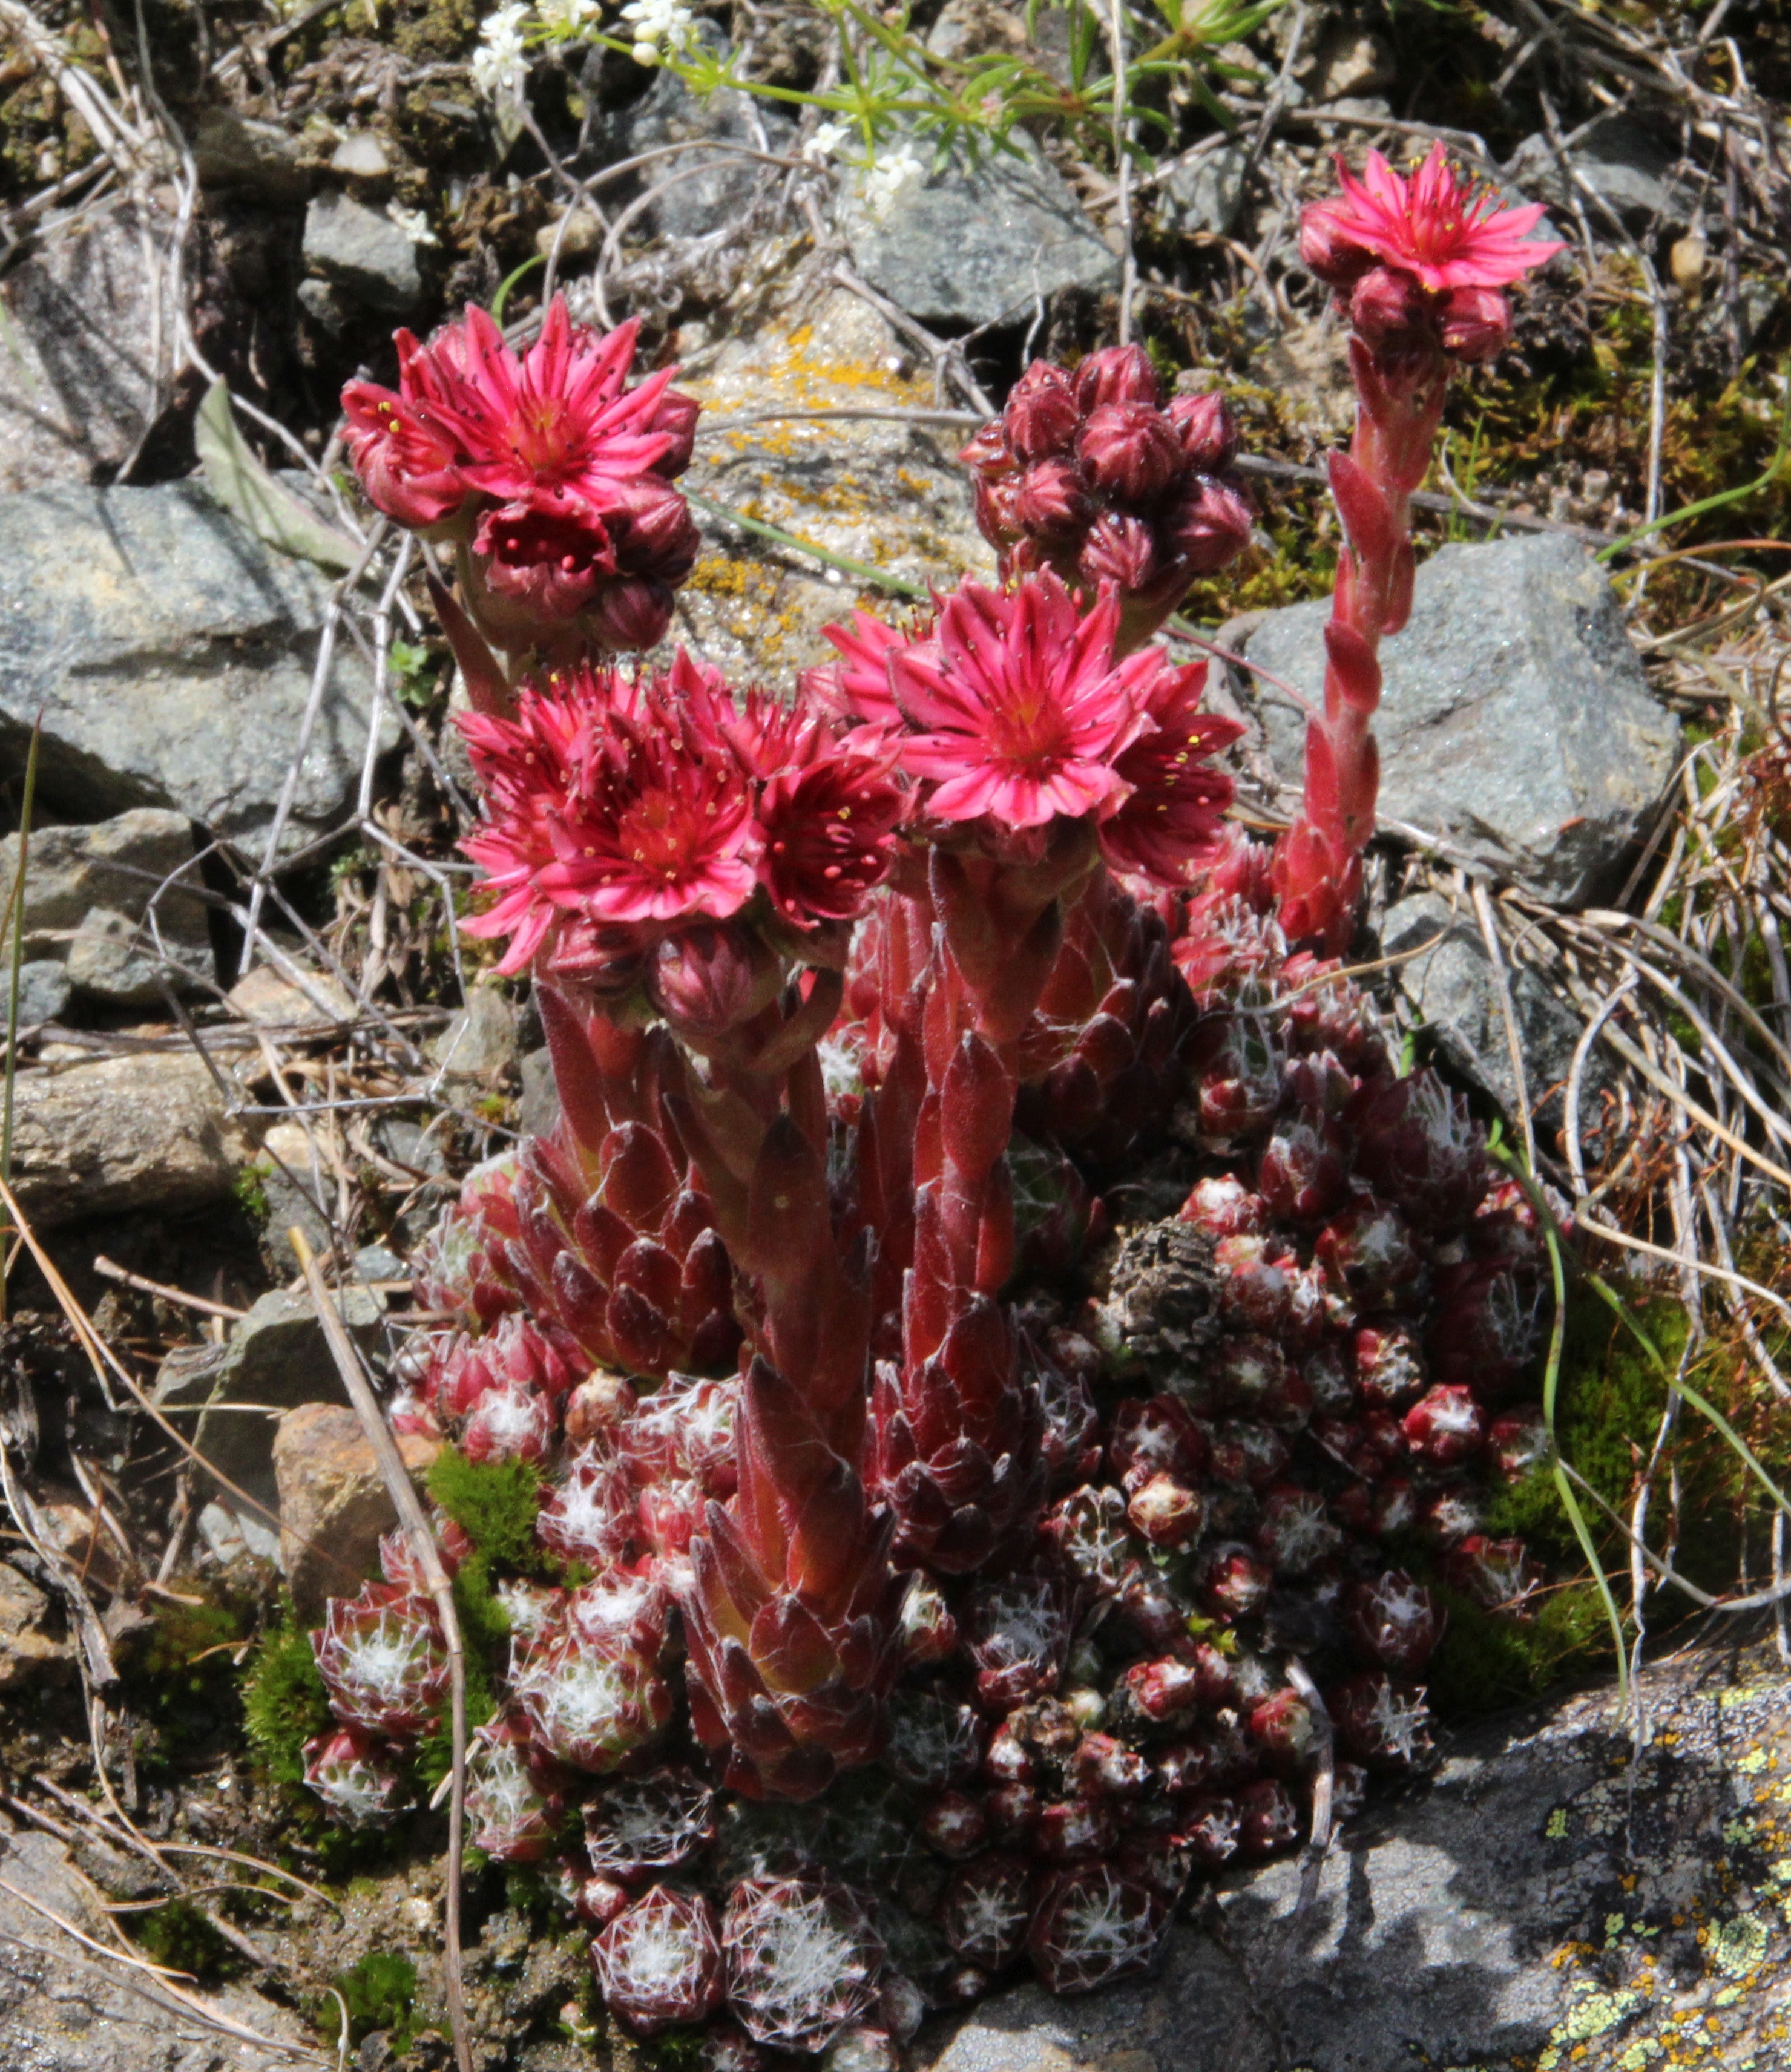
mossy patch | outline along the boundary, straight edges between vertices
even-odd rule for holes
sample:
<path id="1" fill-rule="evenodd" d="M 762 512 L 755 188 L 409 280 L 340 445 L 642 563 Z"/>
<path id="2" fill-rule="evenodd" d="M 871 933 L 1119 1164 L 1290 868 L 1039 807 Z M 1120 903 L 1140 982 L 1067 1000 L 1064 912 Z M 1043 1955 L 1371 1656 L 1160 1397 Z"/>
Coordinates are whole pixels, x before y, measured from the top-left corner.
<path id="1" fill-rule="evenodd" d="M 463 1529 L 487 1560 L 532 1571 L 540 1566 L 541 1554 L 533 1534 L 541 1501 L 540 1470 L 527 1462 L 474 1462 L 452 1447 L 443 1449 L 430 1468 L 427 1482 L 429 1493 L 444 1513 Z"/>
<path id="2" fill-rule="evenodd" d="M 175 1898 L 155 1909 L 135 1916 L 123 1916 L 138 1946 L 152 1963 L 202 1980 L 214 1980 L 241 1965 L 229 1944 L 191 1901 Z"/>
<path id="3" fill-rule="evenodd" d="M 317 1667 L 308 1634 L 293 1621 L 289 1612 L 287 1618 L 268 1630 L 258 1644 L 242 1684 L 245 1733 L 261 1770 L 274 1782 L 296 1786 L 303 1781 L 303 1744 L 327 1727 L 331 1718 L 324 1684 Z"/>
<path id="4" fill-rule="evenodd" d="M 410 2046 L 414 2025 L 418 1975 L 410 1959 L 395 1951 L 371 1951 L 352 1967 L 336 1973 L 331 1982 L 335 1992 L 320 1996 L 313 2011 L 319 2030 L 333 2046 L 340 2040 L 344 2010 L 348 2018 L 349 2044 L 356 2044 L 376 2030 L 387 2034 L 394 2055 L 401 2054 Z"/>

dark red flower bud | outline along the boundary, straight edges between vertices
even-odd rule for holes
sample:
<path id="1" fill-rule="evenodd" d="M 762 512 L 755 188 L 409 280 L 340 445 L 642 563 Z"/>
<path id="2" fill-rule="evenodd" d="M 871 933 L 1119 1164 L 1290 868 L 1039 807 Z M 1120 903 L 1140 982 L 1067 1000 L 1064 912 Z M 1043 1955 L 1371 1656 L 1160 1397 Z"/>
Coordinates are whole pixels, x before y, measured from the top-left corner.
<path id="1" fill-rule="evenodd" d="M 1184 1809 L 1178 1832 L 1179 1839 L 1188 1848 L 1196 1864 L 1208 1869 L 1218 1869 L 1238 1852 L 1241 1820 L 1237 1803 L 1229 1796 L 1207 1794 L 1192 1799 Z"/>
<path id="2" fill-rule="evenodd" d="M 1274 1582 L 1271 1571 L 1265 1563 L 1241 1547 L 1217 1549 L 1207 1560 L 1204 1574 L 1204 1597 L 1217 1614 L 1232 1618 L 1254 1617 L 1266 1604 Z"/>
<path id="3" fill-rule="evenodd" d="M 1292 1766 L 1303 1762 L 1314 1746 L 1318 1733 L 1317 1723 L 1306 1700 L 1292 1688 L 1283 1688 L 1252 1707 L 1249 1717 L 1250 1733 L 1270 1760 L 1277 1765 Z"/>
<path id="4" fill-rule="evenodd" d="M 1020 458 L 1029 462 L 1067 452 L 1073 442 L 1080 417 L 1076 380 L 1067 370 L 1046 361 L 1033 361 L 1009 392 L 1001 425 L 1008 444 Z"/>
<path id="5" fill-rule="evenodd" d="M 1262 1859 L 1292 1845 L 1298 1838 L 1300 1819 L 1294 1800 L 1284 1786 L 1274 1779 L 1262 1779 L 1245 1786 L 1238 1795 L 1238 1851 L 1246 1859 Z"/>
<path id="6" fill-rule="evenodd" d="M 1133 1665 L 1126 1673 L 1124 1685 L 1132 1703 L 1148 1719 L 1159 1722 L 1178 1716 L 1200 1702 L 1202 1679 L 1197 1667 L 1174 1656 L 1167 1656 Z"/>
<path id="7" fill-rule="evenodd" d="M 1032 1785 L 1021 1782 L 999 1785 L 989 1792 L 984 1802 L 990 1832 L 995 1839 L 1010 1841 L 1029 1840 L 1038 1821 L 1041 1803 L 1039 1792 Z"/>
<path id="8" fill-rule="evenodd" d="M 1208 1457 L 1205 1437 L 1187 1407 L 1174 1396 L 1162 1395 L 1147 1399 L 1126 1399 L 1115 1409 L 1108 1451 L 1112 1471 L 1130 1494 L 1156 1474 L 1163 1472 L 1190 1482 L 1200 1478 Z"/>
<path id="9" fill-rule="evenodd" d="M 1186 1544 L 1198 1536 L 1204 1520 L 1206 1506 L 1200 1494 L 1170 1474 L 1155 1474 L 1131 1495 L 1126 1513 L 1134 1527 L 1154 1546 L 1173 1548 Z"/>
<path id="10" fill-rule="evenodd" d="M 1081 428 L 1077 443 L 1078 454 L 1096 488 L 1129 504 L 1148 506 L 1161 496 L 1186 467 L 1186 459 L 1175 426 L 1159 408 L 1144 403 L 1107 403 L 1092 410 Z"/>
<path id="11" fill-rule="evenodd" d="M 1205 475 L 1193 476 L 1160 521 L 1164 548 L 1189 574 L 1211 573 L 1229 564 L 1250 541 L 1254 515 L 1248 497 L 1237 483 Z"/>
<path id="12" fill-rule="evenodd" d="M 1428 1590 L 1401 1570 L 1394 1570 L 1369 1583 L 1357 1584 L 1345 1595 L 1344 1622 L 1360 1653 L 1373 1665 L 1400 1675 L 1415 1676 L 1420 1673 L 1442 1637 L 1446 1619 Z"/>
<path id="13" fill-rule="evenodd" d="M 919 1823 L 922 1836 L 931 1848 L 953 1860 L 963 1860 L 977 1854 L 986 1840 L 989 1821 L 982 1799 L 961 1790 L 949 1789 L 936 1794 L 922 1809 Z"/>
<path id="14" fill-rule="evenodd" d="M 1396 1684 L 1382 1672 L 1365 1672 L 1347 1679 L 1324 1695 L 1339 1744 L 1346 1753 L 1374 1771 L 1407 1770 L 1430 1753 L 1429 1715 L 1422 1692 L 1409 1684 Z"/>
<path id="15" fill-rule="evenodd" d="M 1040 1808 L 1035 1832 L 1035 1847 L 1040 1856 L 1056 1864 L 1089 1860 L 1107 1856 L 1118 1842 L 1118 1815 L 1107 1803 L 1081 1796 L 1046 1803 Z"/>
<path id="16" fill-rule="evenodd" d="M 1099 1799 L 1127 1799 L 1137 1797 L 1144 1791 L 1150 1780 L 1150 1767 L 1143 1757 L 1106 1733 L 1085 1733 L 1073 1751 L 1066 1770 L 1066 1778 L 1082 1795 Z"/>
<path id="17" fill-rule="evenodd" d="M 956 1954 L 991 1971 L 1001 1970 L 1021 1955 L 1031 1910 L 1032 1873 L 1031 1864 L 1017 1855 L 993 1851 L 965 1865 L 952 1877 L 939 1913 L 940 1928 Z"/>
<path id="18" fill-rule="evenodd" d="M 1435 302 L 1410 273 L 1389 267 L 1377 267 L 1361 278 L 1350 294 L 1350 320 L 1357 334 L 1377 353 L 1394 353 L 1423 346 L 1435 339 Z"/>
<path id="19" fill-rule="evenodd" d="M 605 585 L 583 620 L 600 647 L 615 652 L 644 652 L 657 645 L 666 636 L 674 606 L 671 591 L 663 582 L 638 576 Z"/>
<path id="20" fill-rule="evenodd" d="M 1443 296 L 1441 310 L 1441 338 L 1445 352 L 1467 363 L 1480 363 L 1494 357 L 1509 342 L 1511 334 L 1510 309 L 1505 296 L 1497 289 L 1482 286 L 1455 287 Z"/>
<path id="21" fill-rule="evenodd" d="M 1424 1388 L 1427 1377 L 1424 1362 L 1413 1334 L 1407 1327 L 1390 1321 L 1375 1321 L 1360 1326 L 1354 1334 L 1353 1347 L 1358 1385 L 1365 1404 L 1385 1409 L 1402 1409 Z"/>
<path id="22" fill-rule="evenodd" d="M 1286 1576 L 1303 1576 L 1336 1553 L 1341 1543 L 1341 1533 L 1330 1519 L 1324 1497 L 1318 1492 L 1283 1485 L 1270 1491 L 1264 1502 L 1263 1515 L 1256 1535 L 1256 1544 L 1278 1573 Z"/>
<path id="23" fill-rule="evenodd" d="M 1123 593 L 1141 590 L 1160 572 L 1161 559 L 1150 524 L 1140 518 L 1110 511 L 1103 513 L 1089 529 L 1077 561 L 1080 574 L 1092 586 L 1110 581 Z"/>
<path id="24" fill-rule="evenodd" d="M 1138 403 L 1160 408 L 1163 398 L 1160 381 L 1147 353 L 1137 343 L 1105 348 L 1087 356 L 1080 364 L 1074 376 L 1076 402 L 1085 415 L 1106 404 Z"/>
<path id="25" fill-rule="evenodd" d="M 1340 1125 L 1321 1115 L 1303 1108 L 1276 1123 L 1261 1156 L 1257 1188 L 1274 1214 L 1292 1222 L 1320 1223 L 1341 1204 L 1348 1184 L 1344 1140 Z"/>
<path id="26" fill-rule="evenodd" d="M 1094 516 L 1094 509 L 1077 465 L 1065 459 L 1048 459 L 1034 465 L 1019 481 L 1011 508 L 1018 526 L 1044 541 L 1068 543 L 1077 541 Z"/>
<path id="27" fill-rule="evenodd" d="M 1444 1572 L 1450 1582 L 1488 1609 L 1512 1610 L 1521 1605 L 1536 1587 L 1536 1578 L 1525 1546 L 1517 1540 L 1496 1540 L 1476 1533 L 1463 1540 L 1445 1556 Z"/>
<path id="28" fill-rule="evenodd" d="M 1026 1784 L 1033 1779 L 1036 1760 L 1031 1749 L 1015 1732 L 1012 1720 L 1004 1722 L 990 1737 L 982 1759 L 982 1774 L 991 1782 L 998 1785 Z"/>
<path id="29" fill-rule="evenodd" d="M 1306 208 L 1301 217 L 1299 246 L 1303 263 L 1326 285 L 1338 290 L 1348 289 L 1377 264 L 1374 253 L 1354 241 L 1345 224 L 1344 210 L 1336 204 L 1320 204 Z"/>
<path id="30" fill-rule="evenodd" d="M 1184 456 L 1192 468 L 1203 474 L 1219 474 L 1229 467 L 1237 451 L 1239 442 L 1236 422 L 1225 398 L 1214 390 L 1200 394 L 1175 397 L 1169 405 L 1169 417 L 1177 430 Z"/>
<path id="31" fill-rule="evenodd" d="M 1361 1302 L 1373 1301 L 1406 1286 L 1416 1278 L 1421 1262 L 1410 1230 L 1399 1213 L 1381 1203 L 1365 1199 L 1344 1210 L 1324 1226 L 1316 1241 L 1316 1254 L 1329 1276 Z"/>
<path id="32" fill-rule="evenodd" d="M 1238 1235 L 1221 1239 L 1214 1250 L 1214 1267 L 1220 1276 L 1219 1301 L 1221 1314 L 1233 1328 L 1269 1334 L 1277 1333 L 1288 1319 L 1297 1261 L 1283 1240 L 1276 1236 Z"/>
<path id="33" fill-rule="evenodd" d="M 1269 1209 L 1261 1196 L 1252 1192 L 1233 1174 L 1228 1174 L 1200 1179 L 1196 1184 L 1179 1214 L 1181 1219 L 1217 1239 L 1261 1233 L 1266 1227 Z"/>
<path id="34" fill-rule="evenodd" d="M 1550 1447 L 1547 1431 L 1540 1413 L 1532 1409 L 1504 1413 L 1492 1422 L 1488 1434 L 1488 1453 L 1499 1474 L 1509 1482 L 1521 1480 L 1546 1458 Z"/>

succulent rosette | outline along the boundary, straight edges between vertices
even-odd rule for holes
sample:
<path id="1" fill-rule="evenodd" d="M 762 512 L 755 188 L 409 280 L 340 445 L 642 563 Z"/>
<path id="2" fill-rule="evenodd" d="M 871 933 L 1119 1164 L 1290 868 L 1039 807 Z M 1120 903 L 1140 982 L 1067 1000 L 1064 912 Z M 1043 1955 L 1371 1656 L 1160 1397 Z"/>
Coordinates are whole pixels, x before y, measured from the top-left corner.
<path id="1" fill-rule="evenodd" d="M 398 393 L 356 392 L 355 457 L 382 509 L 455 548 L 472 619 L 533 661 L 517 688 L 490 677 L 464 725 L 483 804 L 467 849 L 485 877 L 471 927 L 534 986 L 560 1102 L 554 1125 L 469 1177 L 418 1264 L 422 1326 L 399 1356 L 402 1418 L 442 1440 L 479 1500 L 438 1521 L 446 1565 L 501 1612 L 467 1628 L 498 1708 L 472 1737 L 465 1803 L 470 1840 L 497 1863 L 537 1864 L 617 2021 L 642 2036 L 696 2025 L 716 2072 L 790 2049 L 885 2068 L 928 2006 L 961 2005 L 1016 1966 L 1066 1993 L 1149 1972 L 1180 1906 L 1219 1870 L 1298 1846 L 1328 1747 L 1339 1799 L 1431 1759 L 1426 1675 L 1443 1678 L 1470 1618 L 1526 1618 L 1541 1574 L 1498 1502 L 1548 1451 L 1530 1388 L 1545 1291 L 1535 1210 L 1493 1181 L 1484 1135 L 1439 1075 L 1399 1071 L 1369 994 L 1300 941 L 1340 947 L 1372 756 L 1333 728 L 1310 767 L 1320 818 L 1270 855 L 1226 820 L 1232 722 L 1205 710 L 1205 670 L 1139 643 L 1198 570 L 1225 559 L 1248 528 L 1221 405 L 1163 395 L 1139 353 L 1030 370 L 972 454 L 1004 586 L 966 582 L 900 627 L 859 613 L 793 700 L 735 689 L 691 656 L 624 672 L 602 657 L 678 558 L 690 417 L 658 377 L 627 387 L 631 339 L 593 340 L 558 314 L 521 359 L 481 320 L 401 348 Z M 394 1542 L 361 1595 L 331 1604 L 313 1644 L 336 1723 L 307 1748 L 307 1782 L 336 1817 L 375 1824 L 421 1797 L 413 1751 L 446 1709 L 447 1654 L 411 1548 Z M 1358 281 L 1404 265 L 1445 356 L 1476 283 L 1422 270 L 1483 263 L 1521 232 L 1479 212 L 1479 261 L 1357 224 Z M 1396 615 L 1399 557 L 1358 552 L 1357 498 L 1344 614 Z M 1325 870 L 1292 897 L 1285 858 L 1308 838 Z M 1373 657 L 1335 636 L 1332 660 L 1359 689 Z"/>

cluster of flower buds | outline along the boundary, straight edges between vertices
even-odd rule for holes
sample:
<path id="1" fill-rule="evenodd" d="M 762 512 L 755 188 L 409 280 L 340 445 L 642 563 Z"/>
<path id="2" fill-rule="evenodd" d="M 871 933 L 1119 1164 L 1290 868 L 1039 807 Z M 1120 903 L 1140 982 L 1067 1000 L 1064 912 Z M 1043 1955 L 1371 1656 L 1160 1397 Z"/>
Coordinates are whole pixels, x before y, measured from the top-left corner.
<path id="1" fill-rule="evenodd" d="M 517 655 L 646 650 L 665 637 L 675 591 L 694 567 L 701 543 L 684 499 L 672 485 L 690 459 L 698 405 L 669 387 L 673 371 L 661 371 L 628 389 L 639 325 L 632 319 L 604 337 L 570 323 L 562 298 L 554 298 L 537 341 L 519 360 L 487 313 L 475 307 L 425 343 L 398 332 L 398 391 L 357 380 L 344 390 L 351 455 L 370 501 L 398 523 L 458 550 L 466 604 L 485 641 Z"/>
<path id="2" fill-rule="evenodd" d="M 1011 391 L 1002 416 L 977 433 L 961 455 L 974 475 L 978 525 L 1000 557 L 1004 577 L 1049 568 L 1086 597 L 1110 584 L 1123 602 L 1124 646 L 1147 640 L 1180 603 L 1196 578 L 1225 566 L 1249 541 L 1253 510 L 1241 481 L 1231 470 L 1238 440 L 1225 401 L 1215 393 L 1175 397 L 1167 407 L 1157 372 L 1143 348 L 1127 345 L 1091 353 L 1073 372 L 1042 360 L 1032 363 Z"/>

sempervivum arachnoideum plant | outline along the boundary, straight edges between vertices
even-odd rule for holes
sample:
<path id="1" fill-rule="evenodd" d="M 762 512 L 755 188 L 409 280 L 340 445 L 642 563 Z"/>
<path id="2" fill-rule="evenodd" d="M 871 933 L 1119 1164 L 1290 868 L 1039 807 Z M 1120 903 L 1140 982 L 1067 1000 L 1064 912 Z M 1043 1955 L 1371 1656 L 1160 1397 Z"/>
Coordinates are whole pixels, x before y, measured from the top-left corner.
<path id="1" fill-rule="evenodd" d="M 533 1874 L 587 1932 L 598 1991 L 632 2029 L 694 2034 L 716 2068 L 838 2045 L 850 2062 L 887 2063 L 928 2005 L 962 2004 L 1026 1963 L 1055 1992 L 1085 1992 L 1151 1967 L 1191 1885 L 1299 1843 L 1324 1762 L 1339 1805 L 1427 1757 L 1426 1668 L 1446 1625 L 1437 1587 L 1518 1616 L 1537 1579 L 1522 1544 L 1487 1527 L 1490 1491 L 1532 1468 L 1546 1440 L 1522 1396 L 1542 1318 L 1538 1231 L 1457 1095 L 1429 1071 L 1400 1074 L 1369 1001 L 1328 955 L 1353 881 L 1315 891 L 1316 838 L 1299 849 L 1302 889 L 1222 817 L 1231 792 L 1210 759 L 1236 730 L 1202 710 L 1204 674 L 1141 642 L 1187 585 L 1242 536 L 1221 412 L 1163 408 L 1142 355 L 1031 370 L 972 455 L 1007 586 L 964 584 L 905 628 L 860 614 L 788 703 L 739 692 L 686 656 L 654 672 L 603 663 L 643 595 L 627 557 L 666 517 L 681 437 L 662 382 L 625 389 L 626 346 L 569 334 L 558 314 L 519 372 L 475 322 L 428 349 L 406 343 L 402 397 L 360 394 L 358 460 L 381 508 L 463 549 L 457 624 L 484 811 L 467 847 L 488 878 L 475 927 L 537 982 L 561 1104 L 555 1130 L 471 1176 L 419 1264 L 418 1300 L 438 1322 L 406 1355 L 403 1420 L 444 1438 L 443 1552 L 465 1589 L 489 1592 L 491 1717 L 475 1722 L 466 1808 L 477 1848 Z M 307 1781 L 340 1817 L 377 1823 L 407 1801 L 410 1752 L 441 1722 L 447 1663 L 431 1605 L 396 1547 L 385 1581 L 331 1606 L 314 1644 L 337 1725 L 307 1749 Z M 1403 562 L 1345 471 L 1353 591 Z M 549 429 L 496 472 L 477 445 L 525 388 Z M 557 574 L 527 560 L 557 525 L 583 541 Z M 1344 690 L 1368 667 L 1342 614 L 1332 650 Z M 588 590 L 600 520 L 624 590 Z M 478 627 L 516 659 L 513 684 L 478 643 Z M 1159 1207 L 1130 1215 L 1141 1165 Z"/>

